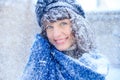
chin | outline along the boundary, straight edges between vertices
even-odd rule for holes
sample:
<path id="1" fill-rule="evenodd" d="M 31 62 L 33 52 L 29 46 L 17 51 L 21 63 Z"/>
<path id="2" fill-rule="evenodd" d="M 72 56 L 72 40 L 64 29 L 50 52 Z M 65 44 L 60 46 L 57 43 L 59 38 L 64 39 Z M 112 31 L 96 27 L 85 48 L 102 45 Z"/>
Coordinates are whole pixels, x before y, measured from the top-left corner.
<path id="1" fill-rule="evenodd" d="M 60 51 L 64 51 L 68 49 L 67 46 L 65 49 L 62 45 L 62 47 L 55 47 Z"/>

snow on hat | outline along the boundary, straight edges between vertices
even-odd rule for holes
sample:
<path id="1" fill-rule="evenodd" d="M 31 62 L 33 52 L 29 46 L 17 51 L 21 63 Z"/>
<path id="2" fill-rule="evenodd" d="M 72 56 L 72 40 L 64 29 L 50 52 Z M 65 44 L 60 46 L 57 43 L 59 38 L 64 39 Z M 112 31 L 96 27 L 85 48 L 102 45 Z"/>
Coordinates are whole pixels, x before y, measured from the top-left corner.
<path id="1" fill-rule="evenodd" d="M 80 5 L 81 4 L 76 3 L 78 2 L 74 0 L 38 0 L 36 5 L 36 9 L 35 10 L 37 18 L 39 25 L 41 25 L 41 19 L 43 15 L 44 14 L 48 11 L 53 8 L 60 7 L 66 7 L 73 10 L 75 12 L 80 15 L 84 18 L 85 18 L 85 15 L 83 10 Z"/>

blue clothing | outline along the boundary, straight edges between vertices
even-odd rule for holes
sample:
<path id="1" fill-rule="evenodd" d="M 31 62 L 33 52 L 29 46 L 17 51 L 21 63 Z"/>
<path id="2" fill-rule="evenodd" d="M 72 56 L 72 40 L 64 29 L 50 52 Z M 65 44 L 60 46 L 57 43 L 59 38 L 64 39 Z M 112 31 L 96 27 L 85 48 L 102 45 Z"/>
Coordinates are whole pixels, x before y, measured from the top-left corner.
<path id="1" fill-rule="evenodd" d="M 75 59 L 63 53 L 58 50 L 53 46 L 49 44 L 49 42 L 38 34 L 36 37 L 36 39 L 32 48 L 32 51 L 27 65 L 24 72 L 21 80 L 105 80 L 105 76 L 107 70 L 107 64 L 103 62 L 98 65 L 100 61 L 99 60 L 103 60 L 102 56 L 98 54 L 94 54 L 90 53 L 91 54 L 86 53 L 79 59 Z M 106 70 L 104 73 L 104 71 L 102 72 L 98 67 L 102 66 L 101 68 L 105 67 L 103 68 Z M 98 64 L 97 62 L 98 61 Z"/>

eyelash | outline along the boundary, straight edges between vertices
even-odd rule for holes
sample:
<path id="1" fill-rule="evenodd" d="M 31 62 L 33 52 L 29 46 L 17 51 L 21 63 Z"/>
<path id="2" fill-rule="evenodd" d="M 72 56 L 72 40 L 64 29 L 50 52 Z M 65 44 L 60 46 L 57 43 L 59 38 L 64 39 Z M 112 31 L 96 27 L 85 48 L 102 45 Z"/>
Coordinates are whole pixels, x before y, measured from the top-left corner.
<path id="1" fill-rule="evenodd" d="M 63 26 L 68 24 L 66 22 L 62 22 L 60 25 Z"/>
<path id="2" fill-rule="evenodd" d="M 61 21 L 60 26 L 64 26 L 68 24 L 66 22 L 62 22 Z M 47 26 L 46 29 L 53 29 L 53 26 Z"/>
<path id="3" fill-rule="evenodd" d="M 47 26 L 46 29 L 52 29 L 54 27 L 50 26 Z"/>

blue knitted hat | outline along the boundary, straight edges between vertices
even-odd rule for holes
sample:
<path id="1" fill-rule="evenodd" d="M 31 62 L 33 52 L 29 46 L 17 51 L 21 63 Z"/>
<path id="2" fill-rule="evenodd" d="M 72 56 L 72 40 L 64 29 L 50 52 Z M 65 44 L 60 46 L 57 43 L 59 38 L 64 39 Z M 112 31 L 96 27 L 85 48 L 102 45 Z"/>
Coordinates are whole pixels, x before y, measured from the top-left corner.
<path id="1" fill-rule="evenodd" d="M 36 6 L 35 13 L 36 11 L 37 20 L 40 26 L 41 24 L 41 19 L 43 15 L 44 14 L 52 8 L 61 7 L 66 7 L 73 10 L 75 12 L 80 15 L 84 18 L 85 18 L 85 15 L 83 10 L 80 5 L 81 4 L 78 4 L 76 0 L 38 0 L 36 4 Z"/>

